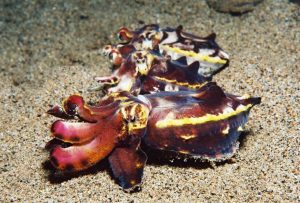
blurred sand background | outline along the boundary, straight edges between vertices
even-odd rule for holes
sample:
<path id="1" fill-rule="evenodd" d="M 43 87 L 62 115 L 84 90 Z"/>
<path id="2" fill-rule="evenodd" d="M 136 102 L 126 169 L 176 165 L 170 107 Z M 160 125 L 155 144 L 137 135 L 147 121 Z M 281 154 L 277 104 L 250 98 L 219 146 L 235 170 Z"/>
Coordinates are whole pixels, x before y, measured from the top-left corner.
<path id="1" fill-rule="evenodd" d="M 90 1 L 54 1 L 28 0 L 1 0 L 0 5 L 0 138 L 0 202 L 163 202 L 237 202 L 248 201 L 295 202 L 300 201 L 299 185 L 300 179 L 299 158 L 300 138 L 299 126 L 300 110 L 300 9 L 299 5 L 283 0 L 267 0 L 261 4 L 252 12 L 239 16 L 216 12 L 208 7 L 205 1 L 152 1 L 143 0 L 129 1 L 94 0 Z M 217 33 L 217 42 L 232 57 L 230 66 L 213 79 L 229 92 L 237 94 L 247 93 L 262 97 L 262 104 L 253 109 L 246 127 L 250 132 L 244 141 L 234 161 L 218 165 L 214 168 L 190 164 L 178 166 L 178 164 L 148 164 L 145 169 L 142 190 L 137 193 L 129 194 L 122 191 L 109 175 L 107 164 L 100 165 L 99 171 L 54 184 L 48 180 L 49 171 L 43 169 L 42 163 L 47 160 L 48 154 L 44 149 L 45 144 L 50 138 L 49 126 L 55 119 L 45 113 L 51 105 L 58 104 L 66 97 L 74 93 L 80 93 L 88 100 L 95 101 L 98 94 L 87 92 L 88 88 L 96 84 L 92 77 L 110 74 L 110 62 L 98 52 L 106 44 L 117 42 L 115 32 L 122 26 L 136 28 L 149 23 L 158 23 L 162 26 L 176 27 L 180 24 L 189 32 L 202 36 L 209 35 L 212 31 Z"/>

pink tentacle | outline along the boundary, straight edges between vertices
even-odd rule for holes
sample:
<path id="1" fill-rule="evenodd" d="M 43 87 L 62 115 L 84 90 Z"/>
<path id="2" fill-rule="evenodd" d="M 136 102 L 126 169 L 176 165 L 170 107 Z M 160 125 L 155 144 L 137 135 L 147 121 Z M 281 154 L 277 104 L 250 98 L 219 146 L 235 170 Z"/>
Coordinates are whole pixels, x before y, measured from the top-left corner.
<path id="1" fill-rule="evenodd" d="M 76 171 L 82 170 L 87 168 L 93 165 L 107 156 L 111 152 L 115 145 L 115 136 L 108 139 L 108 137 L 104 135 L 97 137 L 87 144 L 81 145 L 75 145 L 65 148 L 58 146 L 53 149 L 50 156 L 51 163 L 59 170 Z"/>
<path id="2" fill-rule="evenodd" d="M 100 130 L 99 123 L 74 123 L 57 120 L 59 121 L 54 122 L 51 128 L 52 135 L 56 138 L 65 142 L 72 143 L 83 143 L 88 141 L 94 138 Z"/>
<path id="3" fill-rule="evenodd" d="M 110 101 L 106 104 L 102 104 L 95 106 L 91 106 L 86 104 L 81 96 L 77 95 L 71 95 L 64 103 L 64 110 L 70 115 L 77 115 L 81 118 L 86 121 L 92 122 L 96 122 L 98 120 L 108 116 L 112 114 L 116 111 L 118 106 L 118 102 Z"/>
<path id="4" fill-rule="evenodd" d="M 50 155 L 50 159 L 52 163 L 57 169 L 62 170 L 77 171 L 85 169 L 93 165 L 107 156 L 113 150 L 116 145 L 118 138 L 122 133 L 123 120 L 121 115 L 115 115 L 110 119 L 106 120 L 106 124 L 100 126 L 98 122 L 99 129 L 98 133 L 95 138 L 88 142 L 78 145 L 74 145 L 64 148 L 61 146 L 57 146 L 52 150 Z"/>

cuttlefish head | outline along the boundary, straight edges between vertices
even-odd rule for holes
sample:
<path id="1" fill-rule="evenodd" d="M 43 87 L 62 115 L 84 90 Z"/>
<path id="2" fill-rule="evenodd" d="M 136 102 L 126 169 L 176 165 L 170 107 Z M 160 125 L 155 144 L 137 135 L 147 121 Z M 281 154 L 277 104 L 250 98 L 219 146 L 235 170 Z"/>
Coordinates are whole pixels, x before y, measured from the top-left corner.
<path id="1" fill-rule="evenodd" d="M 86 169 L 94 165 L 106 157 L 117 147 L 122 143 L 132 140 L 131 138 L 142 136 L 145 131 L 148 119 L 150 108 L 143 102 L 127 93 L 122 94 L 114 94 L 105 98 L 108 102 L 101 100 L 98 105 L 91 106 L 86 104 L 82 97 L 78 95 L 73 95 L 64 101 L 63 107 L 56 106 L 50 109 L 48 113 L 57 117 L 64 118 L 64 120 L 58 120 L 53 123 L 51 127 L 51 133 L 55 140 L 60 140 L 61 144 L 51 145 L 52 141 L 46 146 L 50 151 L 50 161 L 55 168 L 62 171 L 78 171 Z"/>
<path id="2" fill-rule="evenodd" d="M 135 64 L 136 70 L 136 74 L 143 75 L 147 75 L 148 73 L 151 69 L 153 60 L 154 60 L 154 55 L 147 51 L 138 51 L 133 54 L 132 55 L 132 60 Z"/>

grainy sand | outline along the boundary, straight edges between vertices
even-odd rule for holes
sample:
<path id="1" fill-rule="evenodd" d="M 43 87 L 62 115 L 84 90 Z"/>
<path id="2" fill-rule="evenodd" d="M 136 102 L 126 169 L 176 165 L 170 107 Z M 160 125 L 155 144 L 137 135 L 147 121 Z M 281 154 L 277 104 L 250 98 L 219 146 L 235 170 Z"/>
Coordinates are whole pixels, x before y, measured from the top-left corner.
<path id="1" fill-rule="evenodd" d="M 250 201 L 299 202 L 299 156 L 300 140 L 299 136 L 300 60 L 300 9 L 299 5 L 283 1 L 267 0 L 250 13 L 240 16 L 218 13 L 208 8 L 204 1 L 185 1 L 157 3 L 149 3 L 145 0 L 115 2 L 110 0 L 70 3 L 61 0 L 54 4 L 43 1 L 34 1 L 2 0 L 0 4 L 0 124 L 0 202 L 44 202 L 48 201 L 93 202 L 234 202 Z M 229 92 L 239 94 L 247 93 L 262 97 L 262 104 L 252 110 L 247 128 L 250 132 L 244 141 L 234 161 L 212 167 L 197 166 L 189 164 L 185 167 L 174 164 L 148 164 L 145 169 L 142 191 L 132 194 L 124 193 L 109 175 L 106 164 L 97 172 L 73 178 L 58 184 L 49 183 L 48 175 L 49 171 L 43 169 L 42 163 L 47 160 L 48 154 L 44 149 L 44 145 L 50 138 L 49 127 L 55 119 L 45 113 L 51 105 L 58 104 L 66 97 L 74 93 L 80 93 L 89 100 L 95 100 L 98 94 L 87 92 L 88 87 L 96 84 L 93 80 L 93 76 L 102 76 L 110 73 L 108 60 L 100 55 L 98 51 L 103 45 L 116 42 L 115 34 L 119 27 L 124 25 L 133 28 L 140 27 L 142 23 L 159 23 L 163 26 L 175 27 L 180 24 L 188 31 L 204 37 L 213 31 L 217 33 L 217 41 L 231 56 L 231 65 L 214 79 Z"/>

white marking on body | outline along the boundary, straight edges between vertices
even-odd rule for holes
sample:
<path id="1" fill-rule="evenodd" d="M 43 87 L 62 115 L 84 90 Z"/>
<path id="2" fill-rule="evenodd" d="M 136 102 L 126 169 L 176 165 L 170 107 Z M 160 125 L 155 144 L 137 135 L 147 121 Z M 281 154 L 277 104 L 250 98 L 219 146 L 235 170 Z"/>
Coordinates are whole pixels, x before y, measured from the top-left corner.
<path id="1" fill-rule="evenodd" d="M 178 41 L 178 37 L 176 32 L 174 31 L 172 32 L 166 32 L 168 35 L 168 37 L 162 41 L 161 40 L 161 44 L 166 44 L 173 43 L 177 41 Z"/>
<path id="2" fill-rule="evenodd" d="M 137 69 L 139 70 L 136 70 L 142 74 L 142 75 L 146 75 L 148 72 L 148 68 L 146 63 L 137 63 Z"/>
<path id="3" fill-rule="evenodd" d="M 237 131 L 241 132 L 245 130 L 244 129 L 243 126 L 239 126 L 237 130 Z"/>
<path id="4" fill-rule="evenodd" d="M 165 117 L 165 119 L 175 119 L 176 118 L 174 113 L 173 112 L 169 112 Z"/>
<path id="5" fill-rule="evenodd" d="M 230 127 L 228 124 L 226 128 L 222 130 L 222 134 L 226 135 L 227 134 L 229 133 Z"/>
<path id="6" fill-rule="evenodd" d="M 112 77 L 110 76 L 105 76 L 101 77 L 95 77 L 95 80 L 100 82 L 104 80 L 111 80 Z"/>
<path id="7" fill-rule="evenodd" d="M 198 53 L 201 53 L 201 55 L 206 55 L 207 56 L 212 55 L 215 51 L 215 49 L 199 49 Z M 220 58 L 217 56 L 216 56 L 216 57 Z"/>
<path id="8" fill-rule="evenodd" d="M 96 77 L 95 78 L 96 81 L 103 84 L 113 84 L 118 83 L 118 77 L 113 75 L 112 76 Z"/>
<path id="9" fill-rule="evenodd" d="M 184 50 L 193 50 L 195 46 L 193 44 L 187 45 L 189 44 L 175 43 L 177 44 L 173 44 L 173 48 L 174 47 Z"/>
<path id="10" fill-rule="evenodd" d="M 223 51 L 221 50 L 219 50 L 219 56 L 225 59 L 229 59 L 229 55 Z"/>
<path id="11" fill-rule="evenodd" d="M 225 114 L 229 113 L 234 112 L 234 109 L 230 107 L 227 107 L 223 109 L 223 114 Z"/>
<path id="12" fill-rule="evenodd" d="M 149 109 L 153 108 L 151 107 L 151 103 L 146 97 L 142 95 L 138 95 L 137 98 L 148 106 Z"/>
<path id="13" fill-rule="evenodd" d="M 193 37 L 189 35 L 187 34 L 189 33 L 181 32 L 182 37 L 184 37 L 188 39 L 190 39 L 196 42 L 206 42 L 209 40 L 198 38 L 200 37 Z"/>
<path id="14" fill-rule="evenodd" d="M 198 74 L 201 75 L 205 76 L 206 77 L 211 76 L 213 72 L 214 74 L 214 72 L 219 69 L 220 65 L 216 64 L 210 64 L 201 62 L 200 67 L 198 70 Z"/>
<path id="15" fill-rule="evenodd" d="M 248 109 L 247 106 L 240 104 L 236 109 L 235 111 L 239 112 L 245 110 L 243 109 Z M 248 105 L 252 106 L 252 104 L 247 105 L 250 106 Z"/>
<path id="16" fill-rule="evenodd" d="M 177 103 L 170 101 L 168 101 L 164 99 L 160 98 L 156 98 L 155 100 L 159 107 L 160 106 L 173 106 Z"/>
<path id="17" fill-rule="evenodd" d="M 129 77 L 126 75 L 122 77 L 118 85 L 115 87 L 109 89 L 109 92 L 127 91 L 130 91 L 133 85 L 133 80 Z"/>
<path id="18" fill-rule="evenodd" d="M 196 61 L 194 58 L 190 57 L 186 57 L 187 65 L 189 65 Z"/>
<path id="19" fill-rule="evenodd" d="M 126 118 L 127 114 L 125 110 L 125 108 L 121 108 L 120 110 L 121 110 L 122 117 L 125 118 Z"/>
<path id="20" fill-rule="evenodd" d="M 243 96 L 237 97 L 237 99 L 242 100 L 249 99 L 250 97 L 250 95 L 248 94 L 244 94 Z"/>
<path id="21" fill-rule="evenodd" d="M 173 92 L 174 91 L 178 91 L 179 89 L 180 88 L 176 85 L 168 84 L 166 84 L 165 89 L 165 91 L 172 91 Z"/>
<path id="22" fill-rule="evenodd" d="M 164 87 L 165 91 L 171 91 L 172 87 L 170 84 L 166 84 L 165 89 Z"/>
<path id="23" fill-rule="evenodd" d="M 145 50 L 149 49 L 153 49 L 152 40 L 145 39 L 142 43 L 142 44 L 143 49 L 147 49 Z"/>
<path id="24" fill-rule="evenodd" d="M 159 88 L 157 87 L 153 87 L 153 89 L 157 92 L 159 92 Z"/>
<path id="25" fill-rule="evenodd" d="M 172 60 L 176 60 L 180 58 L 181 57 L 183 56 L 175 52 L 170 51 L 166 51 L 166 55 L 169 55 L 170 56 Z"/>

